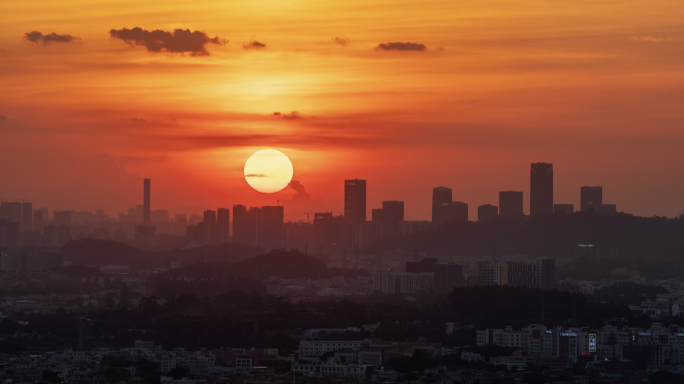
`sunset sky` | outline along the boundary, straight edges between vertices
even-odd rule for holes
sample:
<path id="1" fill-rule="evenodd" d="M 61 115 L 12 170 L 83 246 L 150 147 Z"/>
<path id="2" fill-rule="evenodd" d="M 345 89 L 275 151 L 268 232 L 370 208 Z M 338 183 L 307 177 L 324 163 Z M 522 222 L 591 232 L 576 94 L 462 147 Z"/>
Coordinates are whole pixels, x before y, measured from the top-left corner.
<path id="1" fill-rule="evenodd" d="M 529 174 L 532 161 L 554 163 L 556 203 L 579 203 L 580 185 L 602 185 L 605 203 L 616 203 L 618 210 L 645 216 L 682 214 L 684 202 L 684 2 L 678 0 L 628 1 L 441 0 L 405 1 L 350 0 L 333 2 L 308 0 L 176 1 L 1 1 L 0 12 L 0 198 L 25 199 L 48 209 L 104 210 L 112 216 L 142 202 L 142 178 L 152 178 L 152 209 L 169 209 L 170 213 L 193 213 L 238 204 L 275 205 L 277 199 L 292 200 L 293 188 L 269 195 L 253 191 L 243 176 L 244 163 L 253 152 L 271 147 L 288 155 L 294 167 L 294 177 L 311 197 L 286 204 L 286 219 L 302 219 L 305 211 L 342 211 L 343 179 L 368 179 L 368 209 L 380 207 L 383 200 L 405 200 L 407 220 L 429 219 L 432 187 L 451 185 L 455 199 L 470 204 L 470 219 L 475 221 L 477 204 L 498 204 L 498 190 L 524 191 L 525 211 L 529 213 Z"/>

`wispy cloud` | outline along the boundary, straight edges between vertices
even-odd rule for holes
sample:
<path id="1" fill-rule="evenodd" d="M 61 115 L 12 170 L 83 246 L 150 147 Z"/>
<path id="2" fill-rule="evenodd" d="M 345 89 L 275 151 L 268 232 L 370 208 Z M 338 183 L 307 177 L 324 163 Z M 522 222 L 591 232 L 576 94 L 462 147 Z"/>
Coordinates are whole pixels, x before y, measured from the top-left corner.
<path id="1" fill-rule="evenodd" d="M 351 41 L 351 39 L 347 37 L 335 37 L 331 40 L 336 44 L 338 44 L 346 47 Z"/>
<path id="2" fill-rule="evenodd" d="M 54 43 L 67 43 L 71 42 L 75 40 L 80 40 L 80 38 L 67 34 L 60 35 L 53 32 L 49 34 L 44 34 L 38 31 L 32 31 L 24 34 L 24 38 L 29 41 L 37 44 L 41 43 L 44 45 L 50 45 Z"/>
<path id="3" fill-rule="evenodd" d="M 245 177 L 267 177 L 266 175 L 262 174 L 249 174 L 245 175 Z"/>
<path id="4" fill-rule="evenodd" d="M 206 56 L 210 55 L 206 48 L 207 44 L 223 45 L 227 43 L 227 40 L 217 37 L 210 38 L 205 32 L 199 31 L 192 31 L 189 29 L 176 29 L 172 32 L 160 30 L 149 31 L 138 27 L 132 29 L 124 28 L 119 30 L 113 29 L 109 31 L 112 38 L 119 39 L 133 46 L 144 46 L 150 52 L 188 53 L 192 56 Z"/>
<path id="5" fill-rule="evenodd" d="M 261 50 L 265 48 L 266 48 L 266 44 L 255 40 L 253 41 L 252 41 L 243 45 L 243 48 L 246 50 Z"/>
<path id="6" fill-rule="evenodd" d="M 674 42 L 683 41 L 669 37 L 653 37 L 647 36 L 645 37 L 633 37 L 629 40 L 637 41 L 658 43 L 663 42 Z"/>
<path id="7" fill-rule="evenodd" d="M 281 117 L 285 119 L 301 119 L 303 118 L 300 113 L 296 111 L 293 111 L 289 114 L 286 113 L 284 114 L 280 112 L 274 112 L 273 115 L 276 116 Z"/>
<path id="8" fill-rule="evenodd" d="M 375 50 L 382 50 L 387 51 L 391 50 L 404 51 L 424 51 L 428 48 L 424 44 L 420 43 L 406 42 L 390 42 L 388 43 L 382 43 L 377 46 Z"/>

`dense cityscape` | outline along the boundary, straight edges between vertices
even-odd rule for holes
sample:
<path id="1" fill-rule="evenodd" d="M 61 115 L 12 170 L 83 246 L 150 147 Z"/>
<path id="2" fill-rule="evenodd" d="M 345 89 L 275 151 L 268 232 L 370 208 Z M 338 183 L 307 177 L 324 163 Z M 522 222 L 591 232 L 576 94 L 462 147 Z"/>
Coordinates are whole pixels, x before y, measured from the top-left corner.
<path id="1" fill-rule="evenodd" d="M 554 204 L 552 164 L 533 163 L 530 176 L 530 216 L 523 213 L 523 191 L 500 191 L 498 205 L 479 205 L 477 222 L 469 222 L 467 202 L 454 201 L 450 187 L 433 188 L 432 221 L 404 221 L 404 201 L 386 201 L 366 219 L 366 180 L 344 180 L 344 216 L 313 212 L 313 221 L 286 222 L 284 206 L 244 207 L 221 208 L 170 219 L 166 210 L 152 210 L 151 179 L 144 179 L 142 204 L 113 220 L 102 212 L 53 211 L 51 219 L 47 208 L 34 209 L 31 202 L 2 201 L 0 206 L 2 318 L 0 347 L 6 382 L 95 383 L 177 382 L 181 383 L 372 382 L 494 383 L 505 382 L 637 382 L 651 377 L 680 375 L 684 356 L 684 299 L 680 277 L 668 276 L 618 248 L 615 252 L 599 234 L 557 252 L 511 254 L 503 250 L 434 252 L 397 246 L 424 236 L 451 239 L 459 232 L 512 230 L 542 222 L 578 220 L 581 227 L 612 219 L 624 224 L 634 219 L 602 201 L 602 187 L 581 187 L 579 212 L 570 204 Z M 681 219 L 651 218 L 666 223 L 681 229 Z"/>

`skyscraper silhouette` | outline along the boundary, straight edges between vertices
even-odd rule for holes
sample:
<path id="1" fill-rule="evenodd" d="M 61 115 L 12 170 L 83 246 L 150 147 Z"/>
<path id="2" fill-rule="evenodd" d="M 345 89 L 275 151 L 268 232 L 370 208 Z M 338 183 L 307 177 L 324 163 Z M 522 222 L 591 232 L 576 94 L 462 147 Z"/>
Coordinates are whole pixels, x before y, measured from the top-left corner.
<path id="1" fill-rule="evenodd" d="M 146 227 L 150 225 L 150 203 L 151 205 L 150 196 L 150 179 L 144 179 L 144 200 L 143 204 L 144 206 L 143 219 L 143 223 Z"/>
<path id="2" fill-rule="evenodd" d="M 498 217 L 498 207 L 490 204 L 485 204 L 478 207 L 478 222 L 482 224 L 486 224 L 494 220 Z"/>
<path id="3" fill-rule="evenodd" d="M 217 213 L 216 235 L 215 244 L 221 244 L 228 243 L 230 239 L 230 210 L 227 208 L 218 208 Z"/>
<path id="4" fill-rule="evenodd" d="M 366 222 L 366 180 L 352 179 L 354 180 L 345 180 L 344 215 L 347 220 L 358 222 Z"/>
<path id="5" fill-rule="evenodd" d="M 551 214 L 553 213 L 553 164 L 547 163 L 532 163 L 531 166 L 530 193 L 530 215 L 532 216 L 536 215 Z"/>
<path id="6" fill-rule="evenodd" d="M 581 189 L 581 211 L 586 212 L 591 209 L 596 211 L 600 211 L 603 205 L 602 200 L 602 187 L 600 186 L 590 187 L 592 186 L 582 186 Z"/>
<path id="7" fill-rule="evenodd" d="M 500 191 L 499 194 L 499 216 L 510 218 L 518 219 L 524 216 L 523 209 L 523 192 L 515 191 Z"/>
<path id="8" fill-rule="evenodd" d="M 449 205 L 452 201 L 452 189 L 444 186 L 433 188 L 432 205 L 432 223 L 441 223 L 447 221 L 451 219 L 449 213 L 450 209 Z"/>

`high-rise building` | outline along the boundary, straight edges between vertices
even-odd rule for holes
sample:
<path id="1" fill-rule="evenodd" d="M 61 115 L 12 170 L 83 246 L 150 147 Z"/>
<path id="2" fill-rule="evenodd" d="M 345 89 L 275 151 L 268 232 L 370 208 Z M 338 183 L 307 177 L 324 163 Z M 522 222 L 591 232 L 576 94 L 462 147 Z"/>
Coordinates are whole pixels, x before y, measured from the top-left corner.
<path id="1" fill-rule="evenodd" d="M 257 244 L 267 250 L 283 247 L 284 207 L 282 206 L 263 206 L 260 210 L 261 217 L 260 224 L 260 242 Z"/>
<path id="2" fill-rule="evenodd" d="M 70 227 L 72 223 L 72 211 L 68 210 L 64 210 L 66 211 L 54 211 L 53 214 L 53 225 L 57 227 L 62 226 Z"/>
<path id="3" fill-rule="evenodd" d="M 210 210 L 206 210 L 203 217 L 202 226 L 203 233 L 201 234 L 202 238 L 204 244 L 216 244 L 216 232 L 217 218 L 216 211 Z"/>
<path id="4" fill-rule="evenodd" d="M 313 223 L 313 252 L 321 253 L 329 251 L 336 242 L 337 233 L 335 224 L 332 213 L 324 213 L 315 213 Z"/>
<path id="5" fill-rule="evenodd" d="M 468 205 L 467 203 L 461 202 L 456 201 L 449 204 L 449 211 L 448 220 L 452 220 L 460 222 L 468 222 L 469 218 Z"/>
<path id="6" fill-rule="evenodd" d="M 553 213 L 553 164 L 547 163 L 532 163 L 531 166 L 530 193 L 530 215 L 533 216 Z"/>
<path id="7" fill-rule="evenodd" d="M 404 201 L 383 201 L 382 216 L 381 220 L 382 226 L 382 235 L 386 237 L 399 237 L 399 223 L 404 221 Z"/>
<path id="8" fill-rule="evenodd" d="M 499 194 L 499 216 L 515 219 L 521 218 L 524 216 L 523 209 L 523 192 L 513 191 L 500 191 Z"/>
<path id="9" fill-rule="evenodd" d="M 28 232 L 33 231 L 33 210 L 31 202 L 22 202 L 22 218 L 20 227 L 22 232 Z"/>
<path id="10" fill-rule="evenodd" d="M 4 219 L 21 225 L 23 216 L 22 211 L 23 206 L 21 202 L 10 202 L 6 201 L 0 203 L 0 219 Z"/>
<path id="11" fill-rule="evenodd" d="M 602 187 L 600 186 L 590 187 L 592 186 L 582 186 L 581 189 L 581 211 L 586 212 L 590 210 L 599 211 L 603 203 L 602 200 Z"/>
<path id="12" fill-rule="evenodd" d="M 450 213 L 449 205 L 452 201 L 452 189 L 444 186 L 433 188 L 432 203 L 432 221 L 435 223 L 442 223 L 451 220 Z"/>
<path id="13" fill-rule="evenodd" d="M 52 225 L 48 225 L 48 226 L 44 228 L 43 243 L 45 247 L 53 248 L 60 247 L 64 245 L 71 240 L 70 228 L 65 225 L 56 226 Z"/>
<path id="14" fill-rule="evenodd" d="M 372 222 L 378 222 L 378 223 L 382 222 L 383 218 L 382 213 L 383 215 L 383 209 L 381 208 L 375 208 L 373 209 L 372 210 Z"/>
<path id="15" fill-rule="evenodd" d="M 450 263 L 434 263 L 434 290 L 435 294 L 440 295 L 449 294 L 455 287 L 459 287 L 463 286 L 463 265 L 449 262 Z"/>
<path id="16" fill-rule="evenodd" d="M 0 248 L 15 249 L 20 247 L 20 238 L 19 223 L 15 222 L 5 219 L 0 219 Z"/>
<path id="17" fill-rule="evenodd" d="M 345 201 L 344 214 L 346 219 L 357 222 L 366 222 L 366 180 L 352 179 L 354 180 L 345 180 Z"/>
<path id="18" fill-rule="evenodd" d="M 150 179 L 144 179 L 144 200 L 143 204 L 144 208 L 143 217 L 143 224 L 147 226 L 150 225 L 150 211 L 151 207 L 150 194 Z"/>
<path id="19" fill-rule="evenodd" d="M 34 232 L 43 233 L 44 223 L 43 210 L 35 210 L 33 213 L 33 230 Z"/>
<path id="20" fill-rule="evenodd" d="M 246 240 L 246 244 L 256 245 L 260 244 L 260 219 L 261 221 L 260 208 L 258 207 L 250 207 L 246 212 L 245 228 Z"/>
<path id="21" fill-rule="evenodd" d="M 239 205 L 233 205 L 233 242 L 247 243 L 246 222 L 246 207 L 243 205 L 237 204 Z"/>
<path id="22" fill-rule="evenodd" d="M 216 244 L 222 244 L 230 242 L 230 210 L 227 208 L 218 208 L 217 212 L 216 235 Z"/>
<path id="23" fill-rule="evenodd" d="M 570 214 L 574 213 L 574 204 L 554 204 L 554 213 L 557 214 L 557 213 Z"/>
<path id="24" fill-rule="evenodd" d="M 485 204 L 478 207 L 478 223 L 485 224 L 494 221 L 498 216 L 498 207 L 490 204 Z"/>
<path id="25" fill-rule="evenodd" d="M 536 280 L 539 284 L 539 288 L 544 289 L 555 289 L 555 259 L 551 258 L 538 258 L 537 278 Z"/>

